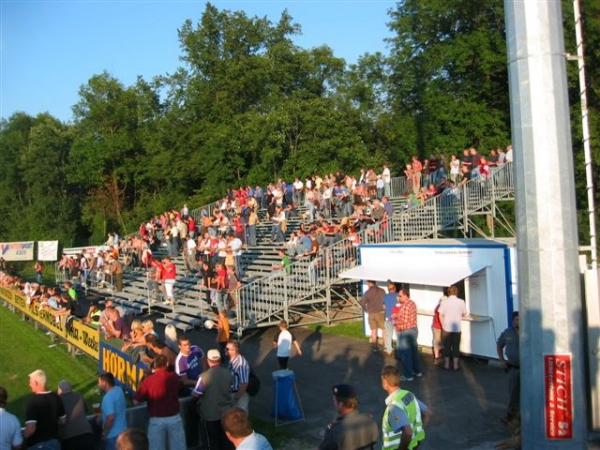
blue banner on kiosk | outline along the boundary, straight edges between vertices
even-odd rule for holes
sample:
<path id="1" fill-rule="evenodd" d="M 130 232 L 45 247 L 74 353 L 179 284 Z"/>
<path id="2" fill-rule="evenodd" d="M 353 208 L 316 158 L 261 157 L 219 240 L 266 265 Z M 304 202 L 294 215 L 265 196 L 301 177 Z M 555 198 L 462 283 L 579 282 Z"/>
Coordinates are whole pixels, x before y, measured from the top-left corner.
<path id="1" fill-rule="evenodd" d="M 110 372 L 114 375 L 116 384 L 129 394 L 135 393 L 146 373 L 147 366 L 143 364 L 133 362 L 128 354 L 122 352 L 105 341 L 100 341 L 100 351 L 98 363 L 98 369 L 100 373 Z"/>

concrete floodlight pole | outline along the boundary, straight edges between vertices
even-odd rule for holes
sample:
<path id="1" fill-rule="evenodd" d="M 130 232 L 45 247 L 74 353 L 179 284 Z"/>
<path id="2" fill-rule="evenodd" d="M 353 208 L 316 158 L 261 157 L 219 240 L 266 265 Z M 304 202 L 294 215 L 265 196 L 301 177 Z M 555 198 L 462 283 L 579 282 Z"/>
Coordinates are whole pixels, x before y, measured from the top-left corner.
<path id="1" fill-rule="evenodd" d="M 578 239 L 576 217 L 574 176 L 561 5 L 558 0 L 504 0 L 505 11 L 515 178 L 520 318 L 522 440 L 524 449 L 586 449 L 586 410 L 582 329 L 582 300 L 578 262 Z"/>

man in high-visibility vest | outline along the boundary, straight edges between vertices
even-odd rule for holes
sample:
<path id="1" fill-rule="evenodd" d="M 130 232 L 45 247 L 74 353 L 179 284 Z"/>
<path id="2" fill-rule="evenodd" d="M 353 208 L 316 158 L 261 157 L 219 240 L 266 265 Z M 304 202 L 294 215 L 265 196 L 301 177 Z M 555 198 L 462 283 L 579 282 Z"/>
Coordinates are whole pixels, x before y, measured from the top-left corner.
<path id="1" fill-rule="evenodd" d="M 427 417 L 432 414 L 431 409 L 421 402 L 410 392 L 400 388 L 400 382 L 401 376 L 399 370 L 394 366 L 385 366 L 382 372 L 382 387 L 389 394 L 385 401 L 386 407 L 382 421 L 383 443 L 383 450 L 411 450 L 418 449 L 420 444 L 425 438 L 423 416 Z"/>

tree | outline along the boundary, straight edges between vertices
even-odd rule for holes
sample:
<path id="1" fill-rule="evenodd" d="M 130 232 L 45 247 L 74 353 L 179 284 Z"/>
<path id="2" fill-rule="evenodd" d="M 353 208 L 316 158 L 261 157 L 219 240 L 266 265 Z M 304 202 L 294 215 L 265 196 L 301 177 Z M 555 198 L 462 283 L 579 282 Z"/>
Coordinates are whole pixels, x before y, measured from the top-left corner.
<path id="1" fill-rule="evenodd" d="M 104 237 L 108 226 L 120 226 L 122 232 L 127 232 L 127 226 L 124 221 L 123 210 L 132 204 L 131 192 L 133 173 L 142 156 L 139 151 L 137 132 L 138 126 L 138 99 L 134 88 L 125 88 L 117 79 L 106 73 L 94 76 L 79 91 L 80 100 L 73 108 L 75 127 L 75 139 L 73 145 L 69 174 L 71 182 L 80 184 L 88 190 L 89 197 L 84 206 L 84 216 L 87 221 L 94 224 L 93 234 L 96 241 Z M 96 208 L 98 204 L 105 205 L 105 208 Z"/>
<path id="2" fill-rule="evenodd" d="M 398 115 L 407 115 L 412 119 L 415 141 L 413 145 L 422 156 L 442 150 L 446 151 L 471 145 L 494 148 L 509 141 L 510 122 L 509 117 L 508 84 L 502 3 L 491 0 L 473 1 L 463 0 L 447 3 L 431 0 L 403 0 L 391 13 L 390 29 L 397 35 L 389 40 L 391 47 L 389 62 L 391 68 L 389 92 L 392 110 Z"/>

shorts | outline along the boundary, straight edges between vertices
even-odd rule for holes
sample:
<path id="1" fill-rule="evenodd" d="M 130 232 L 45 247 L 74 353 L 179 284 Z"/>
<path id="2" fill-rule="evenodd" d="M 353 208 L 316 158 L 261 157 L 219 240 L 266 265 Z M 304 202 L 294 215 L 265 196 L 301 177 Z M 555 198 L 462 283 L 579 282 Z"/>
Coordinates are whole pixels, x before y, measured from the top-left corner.
<path id="1" fill-rule="evenodd" d="M 383 311 L 382 312 L 372 313 L 369 314 L 368 322 L 371 330 L 378 329 L 385 329 L 385 315 Z"/>

